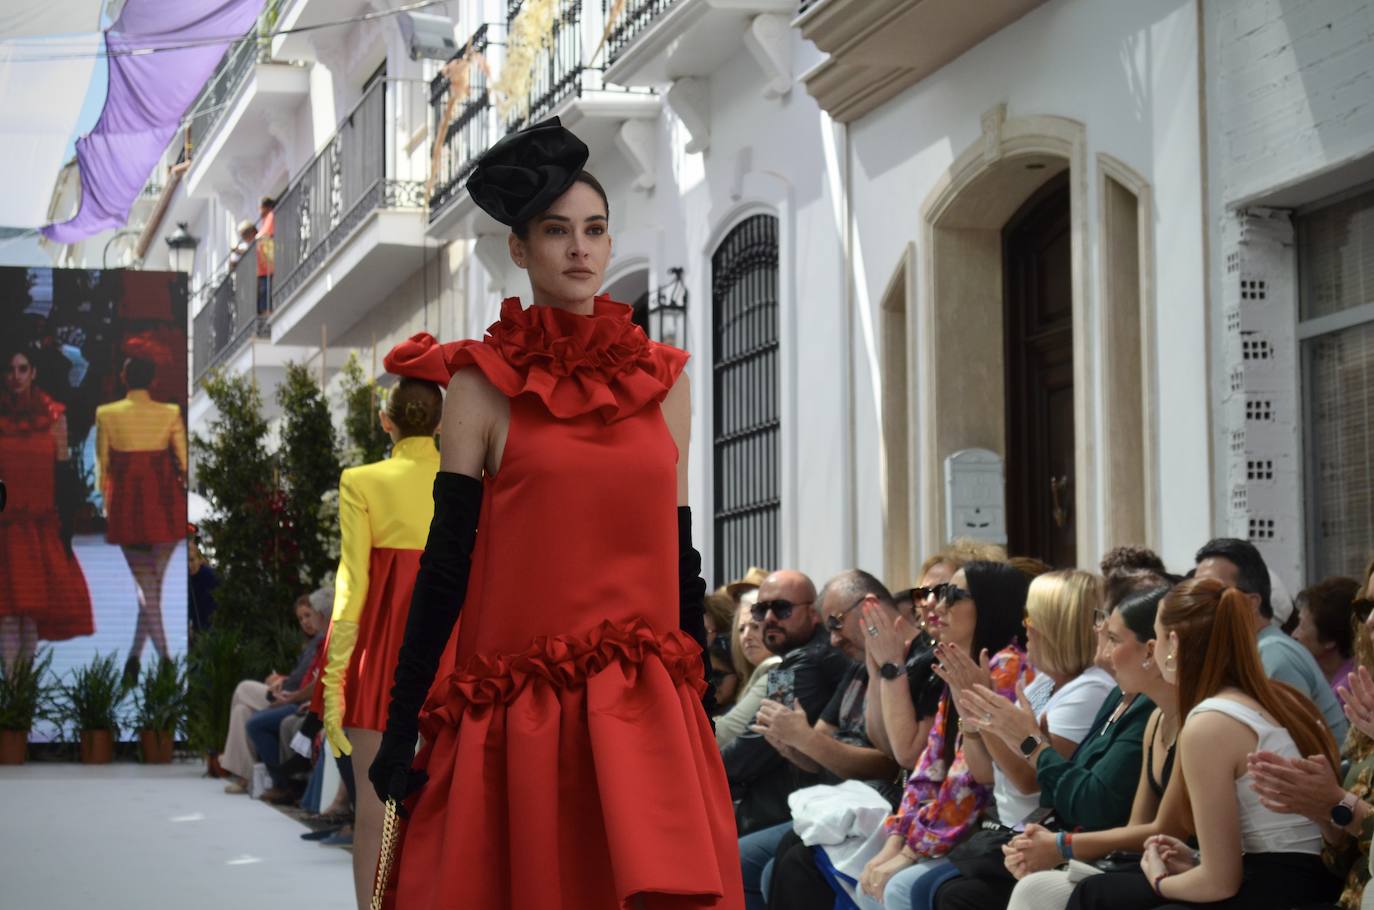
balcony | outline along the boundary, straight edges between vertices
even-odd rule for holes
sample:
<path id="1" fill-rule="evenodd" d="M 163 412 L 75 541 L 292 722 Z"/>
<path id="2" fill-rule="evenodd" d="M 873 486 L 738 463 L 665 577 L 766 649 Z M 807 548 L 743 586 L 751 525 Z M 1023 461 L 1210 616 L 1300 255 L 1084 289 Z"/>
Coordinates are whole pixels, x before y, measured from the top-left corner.
<path id="1" fill-rule="evenodd" d="M 279 4 L 281 8 L 275 31 L 288 33 L 274 35 L 271 44 L 271 53 L 277 59 L 315 61 L 319 59 L 320 44 L 322 40 L 327 43 L 339 42 L 341 33 L 346 27 L 318 28 L 326 23 L 347 21 L 372 10 L 374 6 L 369 0 L 287 0 Z M 375 6 L 395 6 L 396 1 Z M 424 10 L 428 12 L 439 12 L 439 10 Z"/>
<path id="2" fill-rule="evenodd" d="M 255 244 L 250 246 L 236 264 L 225 263 L 218 271 L 223 273 L 202 291 L 209 296 L 193 319 L 192 374 L 195 383 L 199 384 L 208 371 L 222 364 L 240 350 L 250 338 L 266 338 L 266 322 L 259 314 L 257 296 L 257 249 Z"/>
<path id="3" fill-rule="evenodd" d="M 852 123 L 1039 6 L 1042 0 L 822 0 L 808 0 L 795 22 L 804 36 L 830 57 L 802 76 L 807 90 L 836 121 Z"/>
<path id="4" fill-rule="evenodd" d="M 528 95 L 513 113 L 502 116 L 484 75 L 474 69 L 467 100 L 455 113 L 441 138 L 437 178 L 430 198 L 430 235 L 448 241 L 506 232 L 477 208 L 462 186 L 479 157 L 505 134 L 551 116 L 557 116 L 591 148 L 590 170 L 612 149 L 618 150 L 637 177 L 636 185 L 643 190 L 654 185 L 655 123 L 661 109 L 661 97 L 650 89 L 628 89 L 606 83 L 601 70 L 587 65 L 584 35 L 601 32 L 598 22 L 584 23 L 582 0 L 561 0 L 551 47 L 543 54 L 532 77 Z M 440 74 L 431 85 L 432 115 L 436 134 L 448 101 L 448 80 Z M 487 47 L 489 26 L 483 26 L 472 38 L 473 46 Z M 512 21 L 519 11 L 521 0 L 508 0 L 508 15 Z"/>
<path id="5" fill-rule="evenodd" d="M 323 333 L 337 338 L 420 268 L 423 250 L 436 244 L 425 235 L 424 195 L 425 149 L 408 152 L 413 122 L 423 122 L 423 84 L 411 80 L 377 79 L 354 109 L 345 117 L 333 138 L 291 183 L 275 209 L 275 268 L 270 327 L 273 343 L 318 344 Z"/>
<path id="6" fill-rule="evenodd" d="M 272 56 L 270 44 L 266 36 L 277 20 L 282 0 L 270 0 L 250 36 L 232 46 L 192 106 L 189 118 L 189 143 L 193 162 L 185 180 L 189 195 L 225 194 L 245 211 L 257 211 L 252 185 L 263 176 L 262 163 L 275 155 L 283 157 L 294 110 L 309 93 L 308 69 Z"/>

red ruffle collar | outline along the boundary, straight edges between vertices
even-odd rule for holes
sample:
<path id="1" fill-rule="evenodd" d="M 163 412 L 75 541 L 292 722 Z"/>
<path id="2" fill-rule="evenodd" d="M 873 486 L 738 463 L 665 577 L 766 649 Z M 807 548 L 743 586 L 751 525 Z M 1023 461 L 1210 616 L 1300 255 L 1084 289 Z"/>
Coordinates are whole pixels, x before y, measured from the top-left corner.
<path id="1" fill-rule="evenodd" d="M 502 302 L 500 319 L 489 327 L 484 338 L 441 344 L 426 332 L 418 334 L 392 348 L 384 360 L 385 369 L 395 374 L 447 384 L 452 374 L 469 365 L 477 366 L 508 398 L 523 394 L 537 395 L 555 418 L 571 418 L 596 411 L 609 423 L 632 415 L 651 402 L 662 402 L 689 358 L 687 352 L 651 341 L 632 320 L 632 308 L 603 296 L 596 298 L 592 315 L 582 316 L 549 306 L 522 307 L 517 297 Z"/>
<path id="2" fill-rule="evenodd" d="M 0 393 L 0 432 L 17 434 L 47 431 L 64 413 L 65 407 L 40 389 L 32 388 L 29 394 L 21 399 L 12 398 L 8 393 Z"/>

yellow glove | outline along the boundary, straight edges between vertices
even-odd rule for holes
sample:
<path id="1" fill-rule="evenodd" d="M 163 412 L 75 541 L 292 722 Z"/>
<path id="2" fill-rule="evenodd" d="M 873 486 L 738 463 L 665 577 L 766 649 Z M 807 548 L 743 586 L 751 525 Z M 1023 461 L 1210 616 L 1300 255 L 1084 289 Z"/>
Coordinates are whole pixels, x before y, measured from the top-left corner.
<path id="1" fill-rule="evenodd" d="M 326 663 L 323 676 L 324 690 L 324 706 L 323 726 L 334 756 L 351 755 L 352 747 L 345 734 L 342 726 L 345 709 L 344 682 L 358 636 L 358 623 L 336 620 L 331 625 Z"/>

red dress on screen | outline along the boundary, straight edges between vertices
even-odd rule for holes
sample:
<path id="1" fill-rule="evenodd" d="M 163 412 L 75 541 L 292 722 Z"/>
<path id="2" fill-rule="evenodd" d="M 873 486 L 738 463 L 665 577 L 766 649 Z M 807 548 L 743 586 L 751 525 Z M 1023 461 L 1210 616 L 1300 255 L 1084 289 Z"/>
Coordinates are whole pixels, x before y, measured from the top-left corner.
<path id="1" fill-rule="evenodd" d="M 0 616 L 22 616 L 35 621 L 40 640 L 59 641 L 94 633 L 90 594 L 80 565 L 62 542 L 55 502 L 55 471 L 57 446 L 52 427 L 64 412 L 64 407 L 39 390 L 32 389 L 26 406 L 0 411 L 0 478 L 7 484 L 8 502 L 0 517 Z"/>
<path id="2" fill-rule="evenodd" d="M 395 352 L 398 361 L 440 360 L 450 373 L 474 365 L 509 399 L 510 423 L 499 473 L 487 476 L 460 631 L 449 645 L 420 721 L 427 747 L 416 761 L 429 775 L 408 820 L 394 884 L 395 906 L 407 910 L 527 908 L 630 908 L 639 894 L 648 908 L 743 908 L 737 837 L 728 785 L 709 721 L 699 700 L 705 687 L 700 647 L 678 627 L 676 446 L 659 407 L 688 359 L 684 351 L 650 342 L 632 322 L 630 308 L 599 297 L 589 317 L 507 300 L 485 339 L 439 346 L 423 335 Z"/>

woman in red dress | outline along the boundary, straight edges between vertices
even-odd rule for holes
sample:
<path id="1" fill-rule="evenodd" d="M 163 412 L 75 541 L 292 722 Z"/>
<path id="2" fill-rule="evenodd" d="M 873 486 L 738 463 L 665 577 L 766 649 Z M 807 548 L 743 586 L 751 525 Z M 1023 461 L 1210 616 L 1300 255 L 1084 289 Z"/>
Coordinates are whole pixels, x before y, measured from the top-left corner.
<path id="1" fill-rule="evenodd" d="M 62 540 L 55 500 L 55 464 L 69 459 L 65 408 L 37 387 L 37 370 L 27 353 L 15 349 L 4 357 L 5 383 L 0 399 L 0 477 L 7 485 L 8 503 L 0 515 L 0 652 L 7 673 L 17 659 L 33 657 L 39 640 L 59 641 L 90 634 L 94 631 L 89 591 L 77 560 Z"/>
<path id="2" fill-rule="evenodd" d="M 397 666 L 386 732 L 369 776 L 383 800 L 415 794 L 394 881 L 396 907 L 408 910 L 743 908 L 737 839 L 727 781 L 701 696 L 706 693 L 700 557 L 691 546 L 686 471 L 690 408 L 683 351 L 648 341 L 625 306 L 596 295 L 611 252 L 606 194 L 583 167 L 588 149 L 554 119 L 507 137 L 482 158 L 467 186 L 475 202 L 511 228 L 510 255 L 531 277 L 533 306 L 509 299 L 485 339 L 440 346 L 423 334 L 388 355 L 388 371 L 437 380 L 452 377 L 441 426 L 441 464 L 434 488 L 435 507 Z M 453 644 L 447 642 L 461 608 L 464 620 Z M 427 744 L 418 760 L 413 755 L 420 730 Z"/>
<path id="3" fill-rule="evenodd" d="M 149 391 L 156 375 L 156 350 L 140 338 L 131 338 L 125 344 L 126 357 L 120 376 L 127 391 L 126 398 L 99 406 L 96 411 L 98 481 L 105 501 L 107 542 L 120 546 L 134 579 L 138 611 L 134 636 L 125 666 L 125 679 L 137 678 L 143 646 L 150 638 L 161 657 L 169 656 L 161 605 L 164 576 L 174 551 L 186 538 L 186 503 L 184 478 L 187 470 L 186 434 L 178 404 L 155 401 Z"/>

